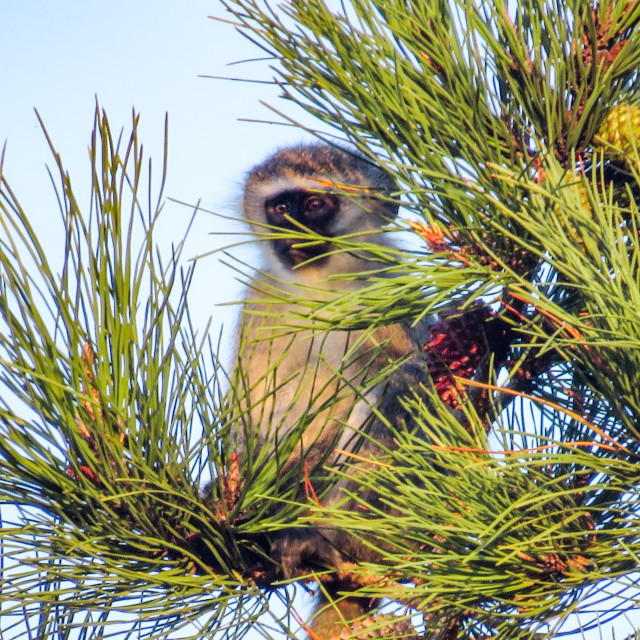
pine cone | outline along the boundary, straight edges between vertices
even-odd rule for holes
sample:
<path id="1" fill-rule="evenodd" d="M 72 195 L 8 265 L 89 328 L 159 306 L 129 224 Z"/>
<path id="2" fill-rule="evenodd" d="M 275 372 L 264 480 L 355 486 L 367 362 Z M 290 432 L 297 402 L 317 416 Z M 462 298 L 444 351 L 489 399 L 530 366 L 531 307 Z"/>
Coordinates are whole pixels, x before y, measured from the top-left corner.
<path id="1" fill-rule="evenodd" d="M 580 203 L 584 209 L 589 210 L 591 209 L 591 205 L 589 199 L 586 186 L 583 181 L 583 176 L 579 173 L 572 170 L 568 170 L 564 178 L 564 184 L 568 186 L 573 186 L 577 189 L 577 193 Z"/>
<path id="2" fill-rule="evenodd" d="M 621 103 L 612 109 L 594 137 L 594 148 L 601 148 L 605 156 L 614 162 L 635 163 L 634 143 L 637 150 L 640 145 L 640 106 L 633 106 L 626 103 Z"/>
<path id="3" fill-rule="evenodd" d="M 425 346 L 426 362 L 436 391 L 445 404 L 454 409 L 460 408 L 460 398 L 466 390 L 455 382 L 454 377 L 474 378 L 480 366 L 491 353 L 495 353 L 497 362 L 505 358 L 509 343 L 506 324 L 485 307 L 478 307 L 463 311 L 456 310 L 452 312 L 442 313 L 431 327 L 431 337 Z"/>
<path id="4" fill-rule="evenodd" d="M 587 190 L 581 174 L 570 169 L 565 175 L 558 195 L 562 197 L 571 209 L 579 207 L 591 214 L 592 209 Z M 558 217 L 563 227 L 567 230 L 569 235 L 575 239 L 576 243 L 582 247 L 584 241 L 571 216 L 566 214 L 566 210 L 557 203 L 554 203 L 554 210 Z"/>

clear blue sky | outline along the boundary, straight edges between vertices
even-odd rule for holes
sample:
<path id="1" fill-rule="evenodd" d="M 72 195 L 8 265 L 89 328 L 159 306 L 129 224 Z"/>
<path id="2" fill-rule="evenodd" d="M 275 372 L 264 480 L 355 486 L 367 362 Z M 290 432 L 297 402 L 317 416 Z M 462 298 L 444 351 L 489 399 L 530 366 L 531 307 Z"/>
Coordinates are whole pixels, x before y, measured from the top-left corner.
<path id="1" fill-rule="evenodd" d="M 50 225 L 59 225 L 59 216 L 45 165 L 53 163 L 34 112 L 37 108 L 78 189 L 89 188 L 87 152 L 96 99 L 107 112 L 114 131 L 130 123 L 132 106 L 141 114 L 141 137 L 147 151 L 161 167 L 164 113 L 169 114 L 169 171 L 165 195 L 227 214 L 234 214 L 244 172 L 278 145 L 304 140 L 304 134 L 291 128 L 239 121 L 243 119 L 271 120 L 275 116 L 259 102 L 278 103 L 277 92 L 269 85 L 202 78 L 201 75 L 242 77 L 263 80 L 271 78 L 266 64 L 258 62 L 229 66 L 233 62 L 259 57 L 263 54 L 229 25 L 208 18 L 211 14 L 229 18 L 218 0 L 108 0 L 0 0 L 0 145 L 6 141 L 5 173 L 27 212 L 46 239 Z M 213 308 L 213 303 L 240 299 L 241 291 L 228 270 L 221 271 L 214 256 L 201 262 L 194 298 L 197 312 L 204 317 L 211 314 L 229 326 L 235 308 Z M 210 233 L 227 230 L 227 222 L 204 214 L 198 218 L 187 253 L 196 256 L 230 241 Z M 191 210 L 168 203 L 165 219 L 187 221 Z M 176 225 L 168 225 L 167 244 L 176 240 Z"/>

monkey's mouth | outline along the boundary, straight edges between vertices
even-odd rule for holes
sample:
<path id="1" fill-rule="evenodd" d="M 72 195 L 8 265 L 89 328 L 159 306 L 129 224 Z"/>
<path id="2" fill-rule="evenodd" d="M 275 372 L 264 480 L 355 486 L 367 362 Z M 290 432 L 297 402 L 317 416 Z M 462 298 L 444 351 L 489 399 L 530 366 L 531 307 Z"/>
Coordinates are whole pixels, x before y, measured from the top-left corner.
<path id="1" fill-rule="evenodd" d="M 304 263 L 315 264 L 317 265 L 325 261 L 328 257 L 328 253 L 331 249 L 331 244 L 327 242 L 308 244 L 298 239 L 282 239 L 275 241 L 275 246 L 276 252 L 281 260 L 290 267 L 295 267 Z"/>

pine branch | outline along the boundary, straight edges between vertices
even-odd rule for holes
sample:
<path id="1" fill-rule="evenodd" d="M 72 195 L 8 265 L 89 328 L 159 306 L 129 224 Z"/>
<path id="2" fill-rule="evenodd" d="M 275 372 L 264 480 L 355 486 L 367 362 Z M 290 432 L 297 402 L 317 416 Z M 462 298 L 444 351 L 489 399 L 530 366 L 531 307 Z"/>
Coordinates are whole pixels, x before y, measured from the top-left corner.
<path id="1" fill-rule="evenodd" d="M 457 637 L 484 637 L 489 629 L 506 637 L 533 637 L 550 631 L 553 617 L 567 627 L 592 585 L 602 585 L 615 575 L 632 589 L 634 513 L 633 469 L 638 455 L 637 348 L 638 234 L 638 90 L 640 5 L 635 2 L 525 2 L 512 7 L 503 2 L 408 3 L 397 0 L 359 0 L 335 12 L 321 1 L 289 2 L 275 12 L 256 0 L 228 0 L 225 4 L 243 33 L 274 58 L 274 76 L 284 94 L 383 166 L 402 187 L 403 204 L 414 217 L 411 227 L 423 241 L 423 253 L 387 256 L 394 279 L 382 278 L 358 294 L 337 300 L 323 318 L 328 327 L 350 327 L 440 313 L 425 347 L 434 390 L 418 390 L 412 404 L 428 435 L 420 439 L 397 433 L 401 446 L 362 483 L 382 493 L 394 516 L 362 502 L 360 513 L 318 509 L 312 519 L 315 526 L 338 526 L 352 531 L 386 554 L 386 567 L 394 567 L 394 586 L 372 588 L 368 577 L 381 569 L 367 566 L 358 593 L 404 601 L 400 583 L 411 583 L 427 628 L 435 633 L 453 620 Z M 497 514 L 514 514 L 507 527 L 499 524 Z M 503 446 L 489 446 L 486 431 Z M 433 618 L 429 602 L 440 611 Z"/>
<path id="2" fill-rule="evenodd" d="M 181 243 L 164 262 L 153 241 L 161 206 L 161 192 L 142 210 L 142 156 L 134 119 L 130 140 L 115 139 L 99 110 L 91 146 L 92 209 L 84 214 L 57 155 L 66 257 L 56 269 L 6 181 L 1 182 L 0 409 L 0 496 L 19 508 L 3 530 L 2 556 L 7 568 L 0 580 L 3 614 L 57 632 L 63 624 L 106 629 L 117 612 L 139 616 L 136 628 L 149 637 L 162 637 L 198 620 L 198 634 L 292 633 L 292 602 L 270 553 L 273 534 L 289 527 L 341 528 L 378 552 L 383 560 L 349 567 L 348 574 L 302 566 L 299 580 L 348 586 L 350 595 L 393 600 L 400 620 L 372 617 L 353 631 L 413 635 L 403 622 L 419 615 L 426 638 L 542 638 L 564 629 L 597 624 L 600 615 L 618 616 L 637 602 L 637 507 L 639 302 L 638 195 L 640 188 L 638 67 L 640 5 L 636 2 L 520 3 L 513 11 L 505 2 L 420 2 L 355 0 L 344 17 L 317 0 L 289 2 L 276 11 L 254 0 L 226 0 L 242 31 L 274 57 L 283 94 L 329 125 L 392 174 L 421 248 L 412 251 L 333 237 L 331 250 L 369 254 L 385 271 L 357 292 L 331 298 L 320 288 L 300 290 L 289 330 L 363 329 L 438 313 L 424 342 L 425 364 L 434 386 L 418 385 L 403 402 L 417 429 L 389 423 L 396 442 L 364 475 L 357 455 L 331 451 L 292 465 L 287 462 L 305 426 L 304 419 L 274 426 L 273 441 L 259 448 L 247 401 L 249 380 L 241 369 L 227 378 L 207 340 L 190 321 L 187 294 L 193 270 L 180 271 Z M 323 390 L 313 389 L 309 412 L 364 398 L 353 379 L 336 372 L 338 393 L 317 408 Z M 361 487 L 350 492 L 355 508 L 322 503 L 329 490 L 346 477 Z M 592 593 L 615 588 L 629 599 L 610 611 Z M 283 354 L 274 353 L 266 368 L 264 406 L 277 391 L 270 382 Z M 283 598 L 288 614 L 257 620 L 274 598 Z M 288 236 L 300 243 L 324 243 L 325 238 L 298 228 Z M 275 281 L 261 296 L 282 297 L 282 284 Z M 389 363 L 372 383 L 391 376 L 401 363 Z M 346 458 L 343 466 L 324 467 L 334 454 Z M 265 228 L 257 239 L 269 240 L 282 232 Z M 240 460 L 238 433 L 245 439 Z"/>
<path id="3" fill-rule="evenodd" d="M 144 198 L 143 158 L 137 134 L 138 116 L 134 115 L 129 138 L 113 136 L 105 115 L 97 108 L 90 149 L 92 174 L 91 211 L 87 215 L 77 202 L 70 179 L 52 145 L 60 186 L 58 194 L 62 217 L 60 238 L 66 248 L 60 265 L 54 263 L 3 176 L 0 186 L 0 268 L 3 285 L 0 300 L 0 495 L 3 503 L 14 505 L 2 525 L 0 598 L 3 620 L 14 620 L 28 634 L 37 627 L 56 635 L 63 629 L 104 629 L 132 611 L 140 620 L 133 626 L 151 637 L 163 637 L 199 618 L 203 636 L 231 621 L 246 632 L 267 597 L 255 586 L 271 569 L 266 531 L 243 515 L 252 501 L 265 508 L 254 492 L 242 492 L 242 505 L 234 506 L 241 492 L 234 457 L 220 447 L 224 416 L 219 400 L 225 377 L 203 329 L 192 327 L 187 298 L 194 267 L 181 269 L 183 241 L 163 252 L 154 245 L 162 207 L 163 168 L 159 193 Z M 201 492 L 206 480 L 213 477 L 221 484 L 222 500 L 213 490 L 208 500 Z"/>

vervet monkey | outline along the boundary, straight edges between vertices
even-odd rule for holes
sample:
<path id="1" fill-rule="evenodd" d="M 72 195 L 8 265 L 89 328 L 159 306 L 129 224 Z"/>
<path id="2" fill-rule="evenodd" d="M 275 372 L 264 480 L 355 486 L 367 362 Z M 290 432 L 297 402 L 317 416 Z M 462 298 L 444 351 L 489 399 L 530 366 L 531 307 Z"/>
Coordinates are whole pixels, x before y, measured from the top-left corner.
<path id="1" fill-rule="evenodd" d="M 358 457 L 371 460 L 395 445 L 389 425 L 400 426 L 411 419 L 400 399 L 417 392 L 428 380 L 421 352 L 428 336 L 425 322 L 414 328 L 408 324 L 385 325 L 369 333 L 358 330 L 326 330 L 300 329 L 300 316 L 305 312 L 303 295 L 327 301 L 369 285 L 372 277 L 379 277 L 384 265 L 363 250 L 345 250 L 334 244 L 337 237 L 389 246 L 389 234 L 380 231 L 398 215 L 398 204 L 391 199 L 396 187 L 386 173 L 355 153 L 327 144 L 310 144 L 281 149 L 249 172 L 246 182 L 243 203 L 244 214 L 257 234 L 275 234 L 259 243 L 265 264 L 249 288 L 238 338 L 240 371 L 248 391 L 251 436 L 237 434 L 242 455 L 278 454 L 285 469 L 304 459 L 309 467 L 338 464 L 336 450 L 357 452 Z M 296 577 L 317 569 L 344 567 L 345 563 L 379 560 L 379 555 L 360 540 L 337 529 L 293 527 L 277 536 L 272 549 L 275 560 L 280 562 L 285 577 Z M 331 603 L 321 602 L 310 626 L 316 636 L 326 640 L 345 627 L 344 621 L 352 620 L 376 605 L 368 599 L 351 597 Z M 344 499 L 344 480 L 322 498 L 323 506 L 346 504 L 345 508 L 355 508 Z M 295 449 L 277 450 L 285 435 L 296 430 Z M 299 498 L 303 498 L 304 473 L 299 472 Z M 277 237 L 278 230 L 288 230 L 299 237 Z M 339 584 L 331 587 L 331 598 L 341 591 Z M 390 366 L 390 376 L 379 375 Z M 360 463 L 361 472 L 366 472 L 367 463 Z M 345 274 L 357 274 L 348 278 L 335 278 Z M 395 371 L 392 365 L 403 359 Z M 376 417 L 373 406 L 383 418 Z"/>

